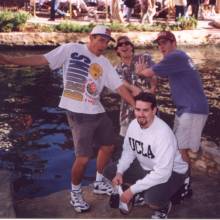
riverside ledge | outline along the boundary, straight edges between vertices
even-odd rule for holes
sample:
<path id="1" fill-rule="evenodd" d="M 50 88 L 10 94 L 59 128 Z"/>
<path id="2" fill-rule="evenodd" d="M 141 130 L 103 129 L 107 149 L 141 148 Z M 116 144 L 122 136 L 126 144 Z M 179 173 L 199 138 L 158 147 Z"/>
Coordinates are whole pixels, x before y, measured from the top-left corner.
<path id="1" fill-rule="evenodd" d="M 12 186 L 12 174 L 11 172 L 6 170 L 0 169 L 0 218 L 15 218 L 16 216 L 14 209 L 13 193 Z"/>
<path id="2" fill-rule="evenodd" d="M 31 47 L 46 46 L 56 46 L 60 45 L 64 43 L 73 42 L 79 42 L 77 41 L 87 42 L 88 38 L 88 33 L 71 33 L 49 32 L 12 32 L 8 33 L 0 33 L 0 47 L 27 46 Z M 173 31 L 176 37 L 179 46 L 190 46 L 213 45 L 220 45 L 220 29 L 213 27 L 208 25 L 208 21 L 199 21 L 197 29 L 193 30 L 189 30 Z M 115 39 L 120 35 L 125 35 L 129 36 L 134 43 L 136 47 L 153 47 L 153 40 L 157 37 L 158 32 L 134 32 L 130 31 L 126 33 L 113 32 L 112 34 Z"/>

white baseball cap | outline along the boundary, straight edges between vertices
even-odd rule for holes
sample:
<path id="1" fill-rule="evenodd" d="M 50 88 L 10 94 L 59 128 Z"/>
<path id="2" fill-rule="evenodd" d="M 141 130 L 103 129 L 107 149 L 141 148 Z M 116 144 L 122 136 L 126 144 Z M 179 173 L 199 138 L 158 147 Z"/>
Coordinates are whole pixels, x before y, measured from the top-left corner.
<path id="1" fill-rule="evenodd" d="M 104 25 L 98 25 L 96 26 L 95 26 L 92 30 L 90 34 L 93 35 L 100 35 L 106 38 L 111 40 L 111 41 L 115 42 L 115 39 L 111 37 L 111 32 L 110 28 Z"/>

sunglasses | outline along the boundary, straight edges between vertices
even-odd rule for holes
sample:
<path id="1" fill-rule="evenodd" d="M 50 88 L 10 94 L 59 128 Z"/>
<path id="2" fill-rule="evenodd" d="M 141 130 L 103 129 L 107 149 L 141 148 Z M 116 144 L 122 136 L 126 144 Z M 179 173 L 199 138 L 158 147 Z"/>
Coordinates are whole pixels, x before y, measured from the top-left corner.
<path id="1" fill-rule="evenodd" d="M 124 42 L 119 43 L 118 42 L 117 47 L 120 47 L 124 45 L 127 46 L 132 44 L 128 41 L 126 41 Z"/>

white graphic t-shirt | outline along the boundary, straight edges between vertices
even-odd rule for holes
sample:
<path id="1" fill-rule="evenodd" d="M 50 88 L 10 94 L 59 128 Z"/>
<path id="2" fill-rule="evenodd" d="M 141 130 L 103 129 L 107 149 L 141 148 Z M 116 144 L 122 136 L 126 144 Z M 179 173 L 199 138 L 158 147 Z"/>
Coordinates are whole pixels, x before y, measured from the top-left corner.
<path id="1" fill-rule="evenodd" d="M 104 86 L 114 91 L 123 84 L 117 73 L 113 67 L 108 60 L 108 59 L 103 56 L 97 56 L 89 51 L 86 45 L 81 44 L 77 43 L 69 43 L 59 47 L 44 55 L 48 62 L 51 69 L 55 69 L 63 67 L 63 77 L 64 87 L 62 96 L 60 102 L 59 107 L 66 109 L 70 111 L 78 113 L 93 114 L 101 113 L 105 111 L 100 101 L 100 94 L 102 91 Z"/>

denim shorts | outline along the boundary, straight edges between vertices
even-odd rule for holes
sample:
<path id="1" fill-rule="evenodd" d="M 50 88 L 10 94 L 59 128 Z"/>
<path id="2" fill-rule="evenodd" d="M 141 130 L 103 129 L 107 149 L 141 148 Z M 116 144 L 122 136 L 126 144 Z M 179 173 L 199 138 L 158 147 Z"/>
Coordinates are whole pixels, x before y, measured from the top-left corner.
<path id="1" fill-rule="evenodd" d="M 90 157 L 94 156 L 96 150 L 101 146 L 111 146 L 114 144 L 114 140 L 115 134 L 112 122 L 109 118 L 106 113 L 92 114 L 73 113 L 68 111 L 67 113 L 67 117 L 69 125 L 70 126 L 73 137 L 74 147 L 76 156 L 85 156 Z"/>

